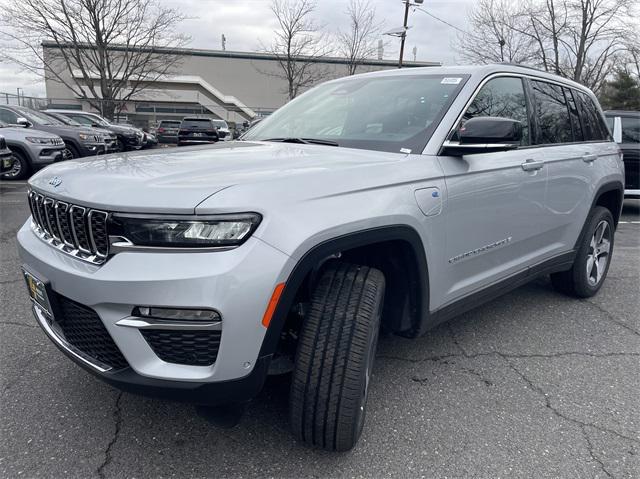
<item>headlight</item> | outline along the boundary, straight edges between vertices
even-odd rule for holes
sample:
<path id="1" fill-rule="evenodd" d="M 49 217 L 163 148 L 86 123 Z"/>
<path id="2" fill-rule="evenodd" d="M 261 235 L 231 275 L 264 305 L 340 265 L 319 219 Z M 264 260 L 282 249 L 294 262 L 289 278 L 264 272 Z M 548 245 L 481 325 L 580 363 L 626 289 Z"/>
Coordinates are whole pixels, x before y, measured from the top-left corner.
<path id="1" fill-rule="evenodd" d="M 260 222 L 261 215 L 253 213 L 183 218 L 178 217 L 164 218 L 152 218 L 114 215 L 109 226 L 109 236 L 121 236 L 138 246 L 196 248 L 213 247 L 236 246 L 243 243 L 255 230 Z"/>
<path id="2" fill-rule="evenodd" d="M 81 141 L 86 142 L 93 142 L 100 143 L 104 141 L 102 137 L 90 134 L 80 133 L 79 132 L 79 137 Z"/>
<path id="3" fill-rule="evenodd" d="M 55 138 L 51 138 L 31 137 L 25 137 L 25 140 L 31 143 L 44 145 L 55 144 Z"/>

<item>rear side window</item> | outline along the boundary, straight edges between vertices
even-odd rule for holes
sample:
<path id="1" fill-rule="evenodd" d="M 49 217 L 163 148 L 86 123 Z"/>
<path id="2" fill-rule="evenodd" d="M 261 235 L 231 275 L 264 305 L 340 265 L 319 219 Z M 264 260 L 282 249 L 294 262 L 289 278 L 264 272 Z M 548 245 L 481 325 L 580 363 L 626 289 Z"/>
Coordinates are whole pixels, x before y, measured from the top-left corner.
<path id="1" fill-rule="evenodd" d="M 190 128 L 188 129 L 197 128 L 212 128 L 211 120 L 205 119 L 184 119 L 181 124 L 181 128 Z"/>
<path id="2" fill-rule="evenodd" d="M 523 131 L 523 135 L 521 145 L 529 145 L 529 124 L 526 99 L 522 79 L 513 77 L 499 77 L 489 81 L 482 87 L 465 113 L 463 117 L 463 122 L 475 117 L 482 117 L 487 116 L 504 118 L 516 120 L 522 123 Z"/>
<path id="3" fill-rule="evenodd" d="M 584 131 L 585 141 L 605 141 L 609 139 L 609 131 L 606 124 L 592 99 L 586 94 L 579 91 L 575 91 L 575 94 Z"/>
<path id="4" fill-rule="evenodd" d="M 631 117 L 621 117 L 622 127 L 622 143 L 640 143 L 640 117 L 633 118 Z"/>
<path id="5" fill-rule="evenodd" d="M 563 88 L 568 107 L 569 107 L 570 120 L 573 134 L 574 141 L 584 141 L 584 137 L 579 115 L 578 109 L 571 89 Z"/>
<path id="6" fill-rule="evenodd" d="M 542 81 L 531 81 L 535 107 L 535 115 L 537 126 L 536 144 L 551 144 L 573 142 L 573 137 L 572 128 L 569 110 L 562 87 Z"/>

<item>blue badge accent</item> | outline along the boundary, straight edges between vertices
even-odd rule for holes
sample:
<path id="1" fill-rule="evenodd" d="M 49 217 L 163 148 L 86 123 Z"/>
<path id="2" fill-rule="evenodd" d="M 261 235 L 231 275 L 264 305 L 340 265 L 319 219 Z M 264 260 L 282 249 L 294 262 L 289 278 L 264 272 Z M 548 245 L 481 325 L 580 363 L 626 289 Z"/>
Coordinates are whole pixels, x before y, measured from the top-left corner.
<path id="1" fill-rule="evenodd" d="M 432 197 L 436 198 L 439 197 L 439 192 L 437 191 L 433 191 L 432 193 Z"/>

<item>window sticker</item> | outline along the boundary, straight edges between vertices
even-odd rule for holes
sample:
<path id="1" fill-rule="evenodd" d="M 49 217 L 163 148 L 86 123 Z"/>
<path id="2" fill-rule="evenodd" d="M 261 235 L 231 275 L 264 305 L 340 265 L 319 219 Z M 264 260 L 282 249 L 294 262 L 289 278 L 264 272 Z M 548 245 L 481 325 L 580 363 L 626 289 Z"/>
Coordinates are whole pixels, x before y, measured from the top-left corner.
<path id="1" fill-rule="evenodd" d="M 460 83 L 462 79 L 461 77 L 446 77 L 442 79 L 441 84 L 445 84 L 456 85 Z"/>

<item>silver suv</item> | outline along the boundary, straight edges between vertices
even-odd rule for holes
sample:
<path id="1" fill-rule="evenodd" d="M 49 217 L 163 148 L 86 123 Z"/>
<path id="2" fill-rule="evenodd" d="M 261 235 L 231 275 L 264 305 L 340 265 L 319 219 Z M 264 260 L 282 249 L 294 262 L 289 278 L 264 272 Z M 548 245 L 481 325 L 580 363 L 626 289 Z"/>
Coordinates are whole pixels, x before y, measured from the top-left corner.
<path id="1" fill-rule="evenodd" d="M 601 288 L 609 267 L 623 195 L 624 173 L 620 151 L 610 137 L 594 94 L 577 83 L 526 68 L 497 65 L 396 70 L 355 76 L 321 84 L 278 110 L 247 133 L 244 140 L 158 152 L 69 161 L 48 168 L 30 179 L 32 216 L 17 236 L 36 319 L 49 337 L 72 360 L 114 386 L 130 391 L 210 405 L 246 402 L 259 392 L 268 374 L 291 373 L 290 416 L 294 434 L 306 443 L 330 450 L 350 450 L 361 434 L 379 329 L 410 337 L 421 336 L 438 324 L 537 277 L 550 274 L 554 287 L 575 297 L 591 297 Z"/>

